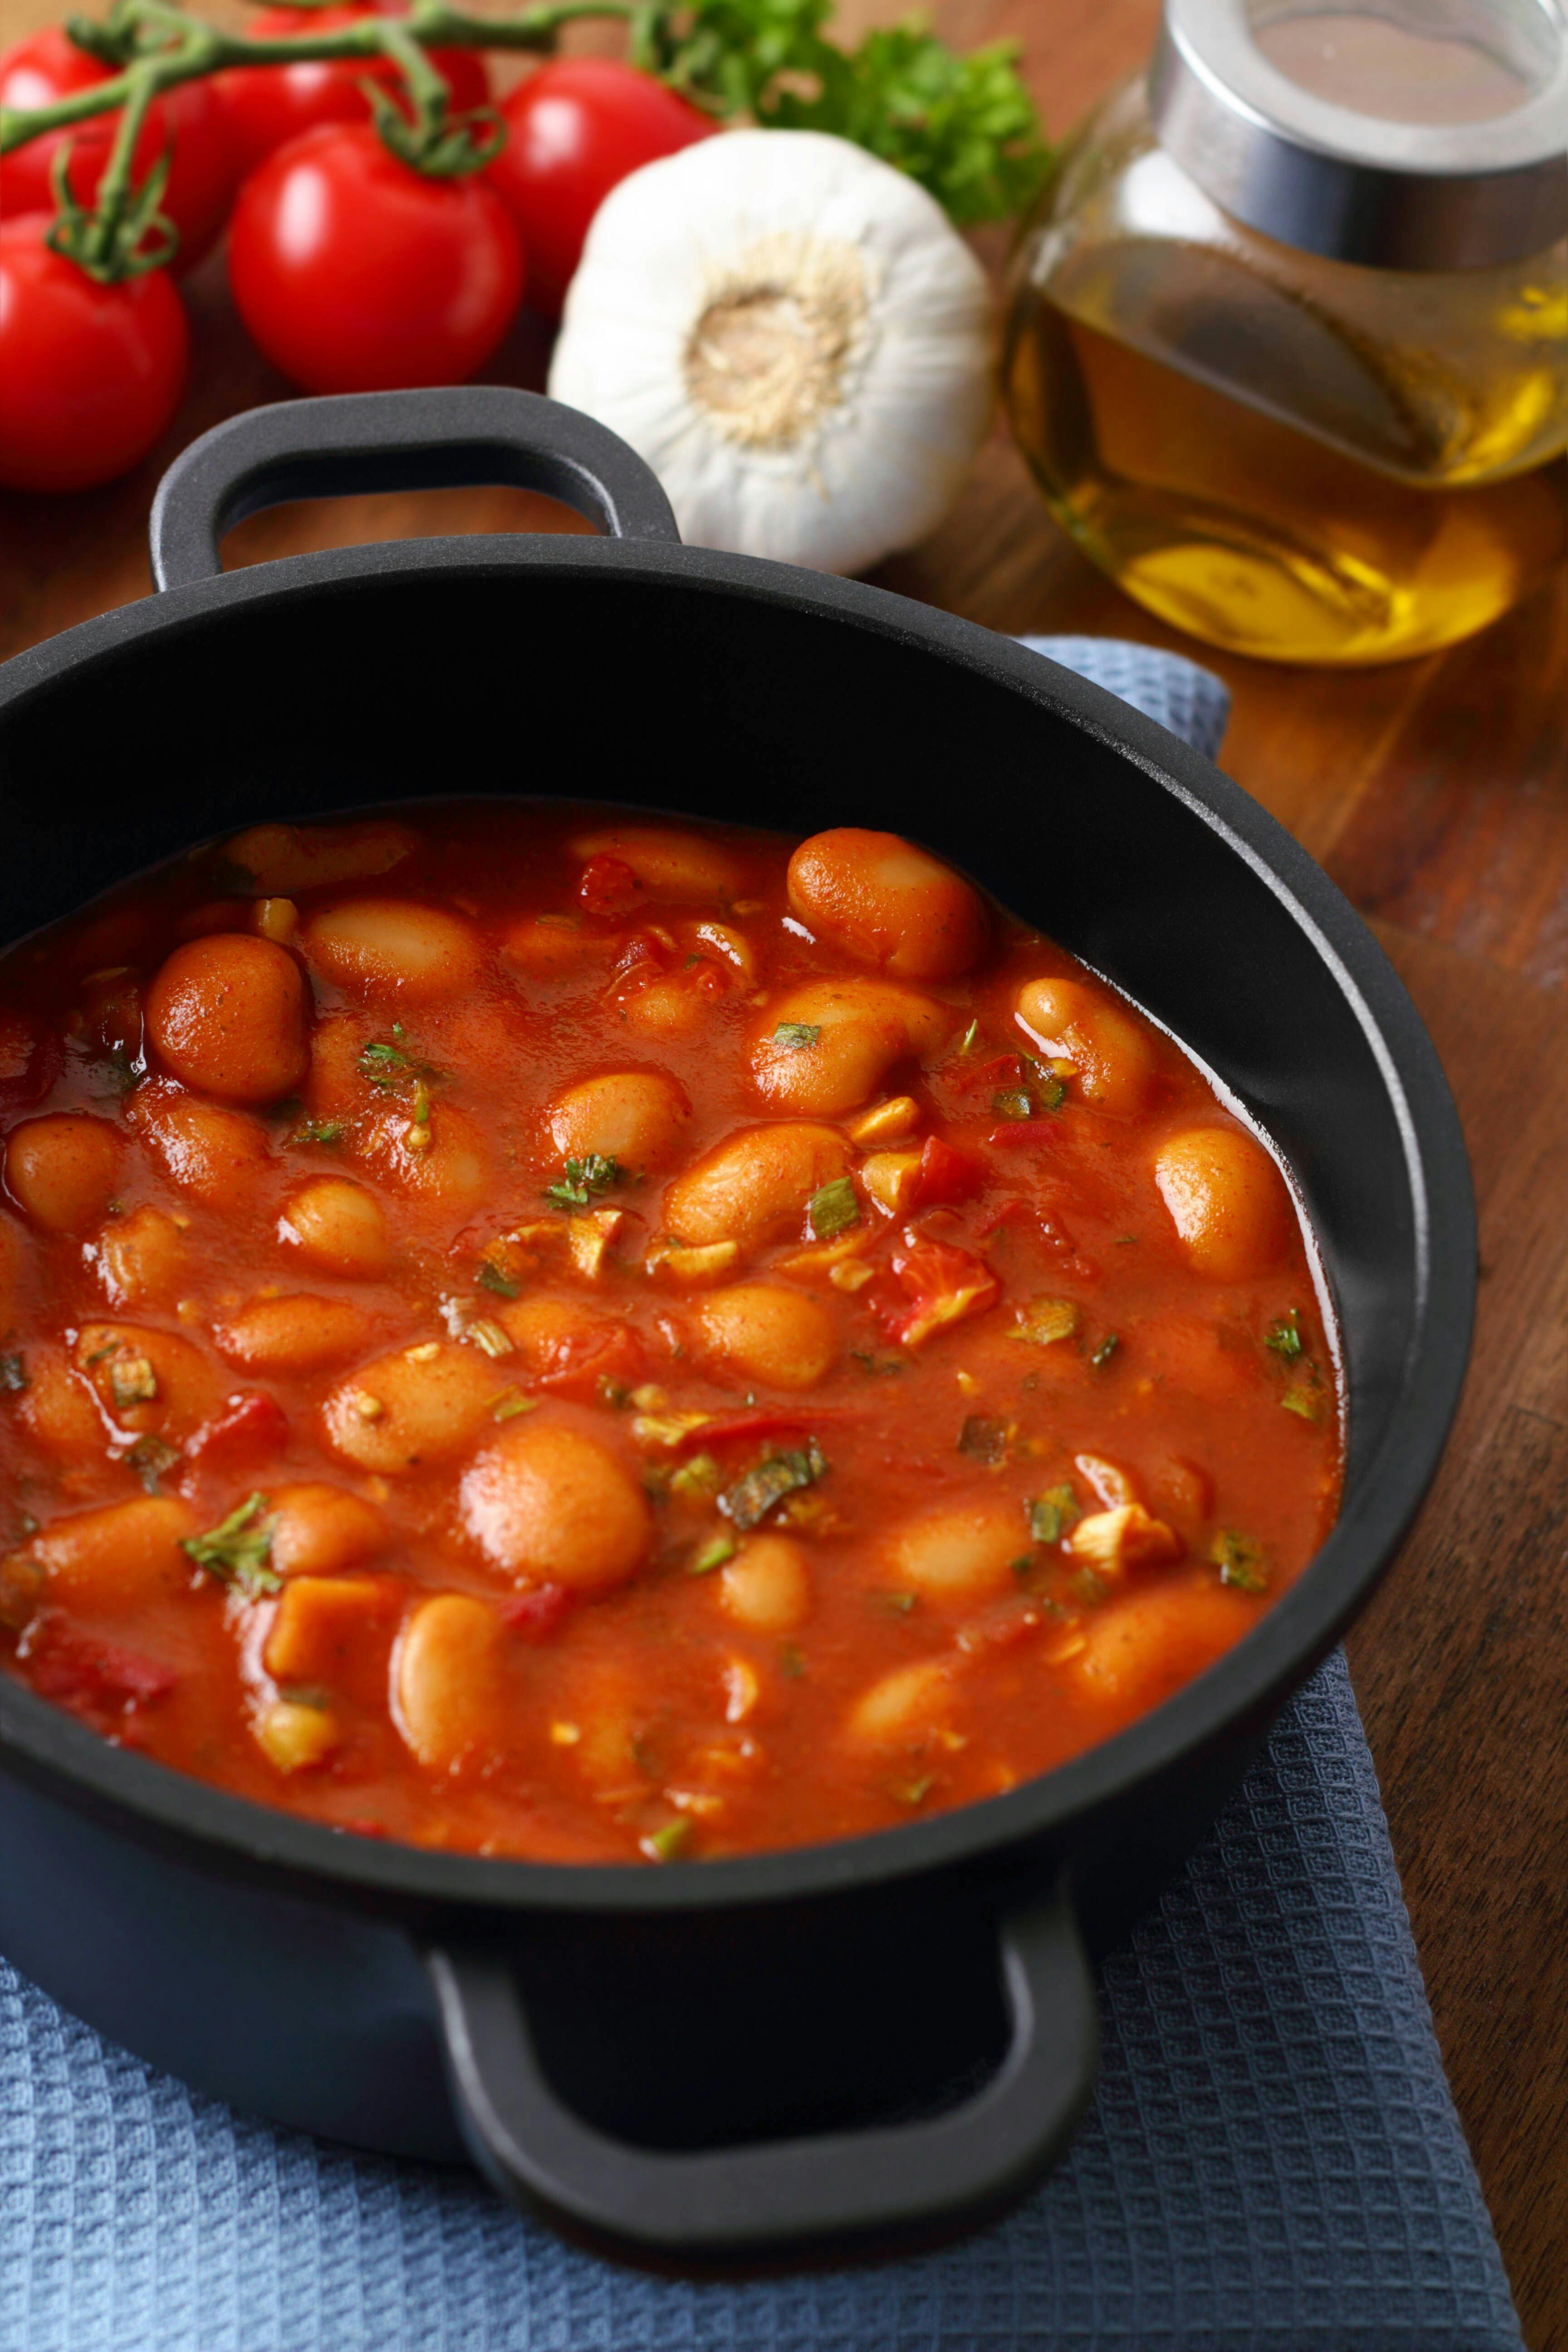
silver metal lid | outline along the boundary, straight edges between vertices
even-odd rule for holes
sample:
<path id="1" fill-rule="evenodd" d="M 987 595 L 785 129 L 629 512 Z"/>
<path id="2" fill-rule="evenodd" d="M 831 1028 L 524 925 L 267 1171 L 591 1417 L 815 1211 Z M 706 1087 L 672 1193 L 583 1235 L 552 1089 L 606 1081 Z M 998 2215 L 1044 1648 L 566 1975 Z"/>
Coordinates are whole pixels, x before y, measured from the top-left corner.
<path id="1" fill-rule="evenodd" d="M 1213 200 L 1245 225 L 1289 246 L 1364 266 L 1422 271 L 1488 268 L 1544 253 L 1568 232 L 1568 26 L 1553 0 L 1167 0 L 1150 79 L 1150 105 L 1160 142 Z"/>

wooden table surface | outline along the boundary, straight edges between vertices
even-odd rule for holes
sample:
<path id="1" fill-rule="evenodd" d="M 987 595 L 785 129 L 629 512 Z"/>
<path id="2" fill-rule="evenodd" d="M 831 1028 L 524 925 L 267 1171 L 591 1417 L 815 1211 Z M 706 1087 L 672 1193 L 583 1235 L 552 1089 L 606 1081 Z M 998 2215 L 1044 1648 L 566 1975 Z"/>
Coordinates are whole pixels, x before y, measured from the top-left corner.
<path id="1" fill-rule="evenodd" d="M 1224 673 L 1236 698 L 1224 766 L 1296 834 L 1376 926 L 1434 1032 L 1467 1125 L 1480 1207 L 1483 1280 L 1475 1362 L 1446 1464 L 1413 1538 L 1350 1643 L 1352 1660 L 1453 2090 L 1490 2205 L 1532 2352 L 1568 2350 L 1568 573 L 1481 637 L 1446 655 L 1368 672 L 1323 674 L 1212 654 L 1163 627 L 1098 575 L 1055 529 L 1000 433 L 948 522 L 927 544 L 882 568 L 882 583 L 1006 632 L 1097 632 L 1179 647 Z M 226 415 L 288 390 L 244 342 L 214 259 L 192 285 L 195 362 L 189 398 L 166 442 L 135 476 L 97 493 L 49 501 L 0 494 L 0 656 L 149 590 L 144 527 L 153 482 L 176 449 Z M 943 0 L 937 22 L 956 44 L 1015 37 L 1050 131 L 1064 131 L 1109 82 L 1147 55 L 1156 17 L 1152 0 Z M 256 517 L 229 541 L 231 563 L 335 543 L 461 530 L 574 527 L 561 510 L 516 492 L 483 491 L 348 500 Z M 485 376 L 542 388 L 547 344 L 526 319 Z M 0 0 L 0 43 L 65 10 L 31 0 Z M 853 0 L 847 19 L 901 16 L 906 0 Z"/>

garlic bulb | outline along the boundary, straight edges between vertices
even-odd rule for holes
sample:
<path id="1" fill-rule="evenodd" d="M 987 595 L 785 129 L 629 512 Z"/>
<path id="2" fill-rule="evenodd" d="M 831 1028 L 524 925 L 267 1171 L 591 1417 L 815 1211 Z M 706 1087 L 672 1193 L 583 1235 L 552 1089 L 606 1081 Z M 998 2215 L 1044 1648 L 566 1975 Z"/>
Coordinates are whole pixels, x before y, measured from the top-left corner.
<path id="1" fill-rule="evenodd" d="M 992 404 L 992 310 L 984 271 L 932 198 L 903 174 L 846 141 L 816 132 L 739 129 L 642 167 L 614 189 L 595 216 L 568 299 L 549 380 L 550 394 L 604 422 L 635 447 L 659 476 L 687 541 L 843 572 L 862 569 L 932 529 L 951 503 L 986 430 Z"/>

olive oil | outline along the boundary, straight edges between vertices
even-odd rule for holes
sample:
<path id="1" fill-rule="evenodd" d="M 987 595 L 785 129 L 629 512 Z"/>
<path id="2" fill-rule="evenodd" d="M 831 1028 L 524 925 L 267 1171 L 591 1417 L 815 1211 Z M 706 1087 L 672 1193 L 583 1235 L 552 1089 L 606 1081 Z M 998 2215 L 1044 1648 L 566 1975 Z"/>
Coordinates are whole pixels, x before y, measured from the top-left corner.
<path id="1" fill-rule="evenodd" d="M 1277 660 L 1331 665 L 1374 664 L 1429 652 L 1484 627 L 1568 561 L 1568 460 L 1561 458 L 1493 479 L 1465 480 L 1466 466 L 1450 446 L 1436 479 L 1412 479 L 1413 466 L 1367 462 L 1344 446 L 1350 432 L 1311 433 L 1089 324 L 1026 278 L 1016 289 L 1005 356 L 1005 391 L 1016 436 L 1057 518 L 1089 557 L 1141 604 L 1174 625 L 1217 646 Z M 1472 438 L 1509 438 L 1509 428 L 1474 415 Z M 1389 435 L 1408 412 L 1396 383 L 1389 388 Z M 1370 440 L 1375 419 L 1360 418 L 1355 437 Z M 1329 386 L 1320 356 L 1308 381 Z"/>

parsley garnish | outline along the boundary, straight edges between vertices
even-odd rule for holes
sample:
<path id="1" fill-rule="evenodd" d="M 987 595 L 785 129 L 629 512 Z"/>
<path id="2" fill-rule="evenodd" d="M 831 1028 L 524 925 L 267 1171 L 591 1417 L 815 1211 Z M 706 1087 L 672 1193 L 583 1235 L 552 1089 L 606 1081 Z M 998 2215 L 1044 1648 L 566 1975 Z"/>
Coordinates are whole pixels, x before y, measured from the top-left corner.
<path id="1" fill-rule="evenodd" d="M 718 1507 L 734 1527 L 744 1532 L 758 1524 L 774 1506 L 790 1494 L 812 1485 L 826 1475 L 829 1465 L 813 1439 L 803 1448 L 780 1453 L 759 1463 L 719 1497 Z"/>
<path id="2" fill-rule="evenodd" d="M 173 1467 L 181 1458 L 178 1450 L 152 1432 L 141 1436 L 129 1450 L 125 1459 L 136 1469 L 145 1490 L 150 1494 L 157 1494 L 161 1475 Z"/>
<path id="3" fill-rule="evenodd" d="M 288 1139 L 289 1145 L 316 1145 L 325 1147 L 336 1146 L 342 1139 L 345 1131 L 343 1122 L 337 1120 L 306 1120 L 294 1129 Z"/>
<path id="4" fill-rule="evenodd" d="M 823 1185 L 810 1199 L 807 1213 L 811 1235 L 814 1239 L 827 1240 L 860 1223 L 860 1210 L 852 1181 L 847 1175 Z"/>
<path id="5" fill-rule="evenodd" d="M 607 1192 L 625 1180 L 615 1157 L 593 1153 L 582 1159 L 567 1158 L 562 1180 L 545 1189 L 544 1196 L 558 1207 L 588 1207 L 592 1199 Z"/>
<path id="6" fill-rule="evenodd" d="M 268 1515 L 268 1497 L 257 1491 L 214 1528 L 200 1536 L 182 1539 L 182 1548 L 202 1569 L 251 1598 L 280 1590 L 282 1578 L 266 1563 L 277 1521 L 275 1515 Z"/>
<path id="7" fill-rule="evenodd" d="M 1026 1089 L 1020 1087 L 1000 1090 L 993 1096 L 992 1108 L 994 1115 L 1014 1121 L 1026 1121 L 1034 1116 L 1034 1104 L 1031 1097 Z"/>
<path id="8" fill-rule="evenodd" d="M 0 1353 L 0 1390 L 12 1392 L 20 1392 L 28 1387 L 28 1379 L 21 1352 Z"/>
<path id="9" fill-rule="evenodd" d="M 500 1269 L 489 1259 L 483 1259 L 479 1264 L 476 1278 L 479 1286 L 505 1298 L 514 1298 L 519 1295 L 520 1286 L 509 1280 Z"/>
<path id="10" fill-rule="evenodd" d="M 689 1818 L 679 1817 L 639 1839 L 640 1849 L 649 1860 L 664 1864 L 679 1859 L 689 1848 L 693 1833 L 692 1825 Z"/>
<path id="11" fill-rule="evenodd" d="M 1262 1547 L 1255 1538 L 1229 1528 L 1220 1531 L 1210 1549 L 1210 1558 L 1219 1569 L 1221 1583 L 1251 1593 L 1261 1593 L 1268 1589 L 1268 1573 Z"/>
<path id="12" fill-rule="evenodd" d="M 355 1065 L 363 1077 L 384 1092 L 391 1093 L 414 1081 L 417 1087 L 441 1075 L 435 1066 L 409 1055 L 401 1045 L 374 1040 L 364 1046 Z M 402 1024 L 394 1023 L 394 1034 L 402 1037 Z"/>
<path id="13" fill-rule="evenodd" d="M 782 1049 L 793 1051 L 814 1047 L 821 1035 L 821 1025 L 781 1021 L 775 1028 L 772 1042 Z"/>
<path id="14" fill-rule="evenodd" d="M 1265 1336 L 1264 1344 L 1270 1350 L 1288 1361 L 1292 1361 L 1300 1357 L 1303 1348 L 1302 1337 L 1300 1329 L 1298 1310 L 1292 1307 L 1286 1317 L 1273 1323 Z"/>
<path id="15" fill-rule="evenodd" d="M 960 1055 L 967 1056 L 973 1052 L 979 1036 L 980 1024 L 977 1018 L 972 1021 L 958 1045 L 956 1051 Z"/>
<path id="16" fill-rule="evenodd" d="M 982 1414 L 970 1414 L 963 1423 L 957 1443 L 957 1449 L 960 1453 L 972 1456 L 989 1466 L 996 1466 L 1005 1459 L 1013 1426 L 1000 1419 Z"/>
<path id="17" fill-rule="evenodd" d="M 1064 1483 L 1049 1489 L 1044 1495 L 1026 1501 L 1025 1510 L 1031 1535 L 1037 1542 L 1049 1545 L 1056 1544 L 1081 1516 L 1072 1486 Z"/>
<path id="18" fill-rule="evenodd" d="M 735 1556 L 738 1547 L 735 1537 L 727 1530 L 721 1530 L 700 1548 L 688 1563 L 688 1573 L 696 1576 L 707 1574 L 723 1566 Z"/>

